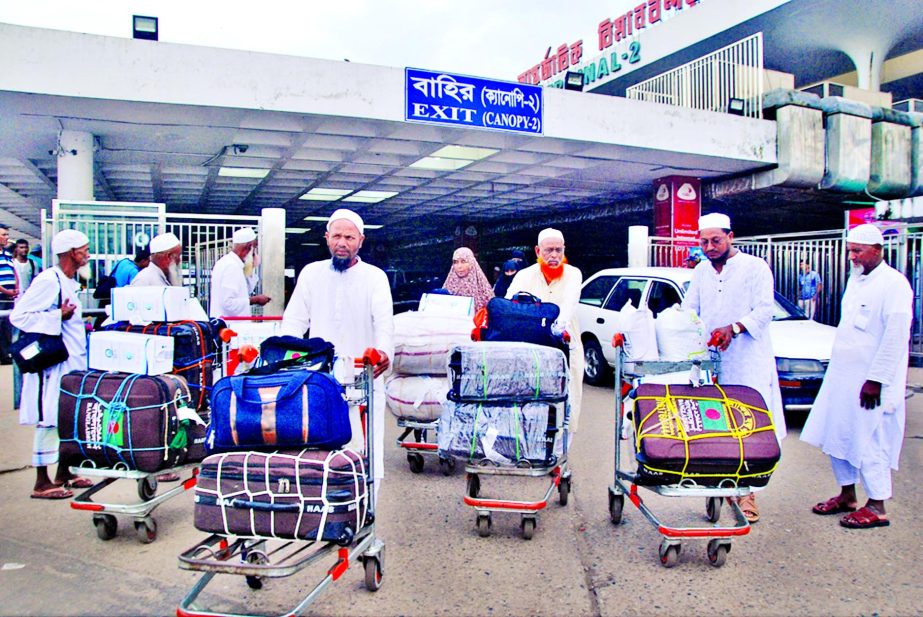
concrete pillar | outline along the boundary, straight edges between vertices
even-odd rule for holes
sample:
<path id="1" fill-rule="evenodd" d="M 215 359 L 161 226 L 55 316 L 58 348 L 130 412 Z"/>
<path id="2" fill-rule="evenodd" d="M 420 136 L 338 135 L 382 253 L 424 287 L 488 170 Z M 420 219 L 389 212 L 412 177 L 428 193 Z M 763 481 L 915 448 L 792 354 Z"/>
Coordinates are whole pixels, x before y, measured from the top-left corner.
<path id="1" fill-rule="evenodd" d="M 61 130 L 58 137 L 59 149 L 57 163 L 57 198 L 78 201 L 91 201 L 95 200 L 94 189 L 94 161 L 95 139 L 91 133 L 77 131 Z"/>
<path id="2" fill-rule="evenodd" d="M 628 267 L 647 267 L 649 264 L 649 235 L 647 226 L 629 226 L 628 231 Z"/>
<path id="3" fill-rule="evenodd" d="M 847 51 L 856 66 L 857 74 L 857 84 L 859 88 L 879 93 L 881 84 L 881 77 L 884 60 L 888 50 L 883 47 L 879 48 L 871 48 L 860 50 L 851 50 Z"/>
<path id="4" fill-rule="evenodd" d="M 259 247 L 261 262 L 261 271 L 262 293 L 269 296 L 271 300 L 263 309 L 263 314 L 267 316 L 278 316 L 282 315 L 284 308 L 285 231 L 286 223 L 286 214 L 284 209 L 278 208 L 264 208 L 261 213 L 259 236 Z"/>

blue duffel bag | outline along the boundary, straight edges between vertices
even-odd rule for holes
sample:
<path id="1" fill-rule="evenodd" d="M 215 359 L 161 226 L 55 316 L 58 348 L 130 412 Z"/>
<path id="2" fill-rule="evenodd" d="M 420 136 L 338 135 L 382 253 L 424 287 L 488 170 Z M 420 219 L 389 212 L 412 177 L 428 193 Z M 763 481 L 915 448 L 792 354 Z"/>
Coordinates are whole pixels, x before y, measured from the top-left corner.
<path id="1" fill-rule="evenodd" d="M 287 370 L 265 375 L 239 375 L 226 377 L 218 381 L 213 388 L 211 400 L 211 417 L 206 438 L 206 449 L 209 454 L 222 452 L 246 450 L 274 450 L 280 448 L 302 448 L 306 447 L 331 450 L 341 448 L 350 441 L 352 436 L 349 418 L 349 411 L 343 387 L 329 373 L 304 370 Z"/>
<path id="2" fill-rule="evenodd" d="M 492 298 L 487 305 L 487 326 L 481 330 L 481 341 L 523 342 L 558 348 L 565 352 L 565 357 L 569 357 L 569 347 L 560 335 L 552 332 L 552 325 L 561 313 L 557 304 L 543 302 L 532 294 L 521 292 L 511 299 L 501 298 Z"/>

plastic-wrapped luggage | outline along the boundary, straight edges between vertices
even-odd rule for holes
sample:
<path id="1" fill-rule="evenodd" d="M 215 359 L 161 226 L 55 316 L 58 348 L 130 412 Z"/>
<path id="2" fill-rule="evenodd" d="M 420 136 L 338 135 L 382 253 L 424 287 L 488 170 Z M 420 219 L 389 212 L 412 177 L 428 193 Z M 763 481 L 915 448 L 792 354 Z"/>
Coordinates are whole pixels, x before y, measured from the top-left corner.
<path id="1" fill-rule="evenodd" d="M 351 450 L 304 450 L 298 451 L 265 453 L 243 452 L 211 455 L 202 462 L 195 491 L 194 526 L 201 531 L 246 537 L 263 537 L 331 541 L 348 545 L 370 514 L 368 510 L 367 461 Z"/>
<path id="2" fill-rule="evenodd" d="M 448 363 L 451 390 L 449 396 L 457 401 L 527 401 L 531 400 L 562 401 L 567 398 L 569 373 L 566 357 L 560 349 L 528 343 L 514 342 L 483 342 L 458 345 L 452 348 Z"/>
<path id="3" fill-rule="evenodd" d="M 766 486 L 780 458 L 780 449 L 775 434 L 771 416 L 760 394 L 752 388 L 737 385 L 692 387 L 679 385 L 641 384 L 636 390 L 634 416 L 639 485 L 666 485 L 691 480 L 700 485 L 716 486 L 729 479 L 734 480 L 738 486 Z"/>
<path id="4" fill-rule="evenodd" d="M 132 332 L 172 337 L 174 341 L 173 368 L 172 373 L 184 377 L 189 386 L 194 406 L 199 410 L 207 408 L 209 400 L 209 393 L 213 381 L 212 368 L 218 354 L 218 335 L 220 330 L 224 328 L 224 322 L 220 320 L 212 320 L 207 322 L 185 321 L 169 323 L 155 323 L 145 326 L 133 326 L 125 321 L 105 326 L 103 330 Z"/>
<path id="5" fill-rule="evenodd" d="M 62 376 L 59 409 L 60 458 L 64 464 L 78 465 L 87 460 L 99 467 L 119 466 L 134 470 L 153 472 L 196 460 L 203 455 L 204 427 L 196 422 L 195 412 L 190 408 L 190 394 L 184 378 L 173 375 L 148 376 L 96 371 L 74 371 Z"/>
<path id="6" fill-rule="evenodd" d="M 387 380 L 385 390 L 387 405 L 392 414 L 399 418 L 409 419 L 421 422 L 427 422 L 438 419 L 442 413 L 448 387 L 448 382 L 445 377 L 435 376 L 413 375 L 393 375 Z"/>
<path id="7" fill-rule="evenodd" d="M 698 359 L 706 359 L 708 334 L 702 321 L 695 312 L 690 309 L 684 309 L 677 304 L 662 310 L 655 320 L 656 341 L 661 361 L 682 362 Z"/>
<path id="8" fill-rule="evenodd" d="M 544 467 L 552 465 L 561 457 L 562 449 L 561 429 L 565 412 L 563 403 L 531 402 L 521 404 L 507 404 L 495 406 L 488 403 L 462 403 L 447 401 L 439 424 L 438 447 L 440 456 L 449 456 L 476 463 L 486 460 L 501 466 L 529 466 Z"/>
<path id="9" fill-rule="evenodd" d="M 206 444 L 207 450 L 211 453 L 243 450 L 310 447 L 331 449 L 340 448 L 349 442 L 352 436 L 348 407 L 343 387 L 328 373 L 300 369 L 280 371 L 263 375 L 244 374 L 222 378 L 215 386 L 211 398 L 211 417 Z"/>
<path id="10" fill-rule="evenodd" d="M 470 337 L 473 324 L 472 319 L 466 316 L 458 317 L 443 314 L 411 311 L 399 314 L 394 317 L 394 333 L 395 351 L 392 366 L 394 372 L 401 374 L 432 375 L 446 375 L 446 359 L 449 351 L 454 345 L 470 341 Z"/>

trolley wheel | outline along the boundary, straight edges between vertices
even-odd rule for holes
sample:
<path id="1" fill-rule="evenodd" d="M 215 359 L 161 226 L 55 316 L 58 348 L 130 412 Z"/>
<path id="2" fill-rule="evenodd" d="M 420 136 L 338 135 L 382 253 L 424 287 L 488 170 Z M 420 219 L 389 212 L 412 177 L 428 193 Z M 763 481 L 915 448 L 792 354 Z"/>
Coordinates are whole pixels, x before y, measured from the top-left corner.
<path id="1" fill-rule="evenodd" d="M 444 476 L 449 476 L 453 474 L 456 468 L 456 462 L 454 458 L 448 457 L 450 458 L 442 458 L 439 462 L 441 470 Z"/>
<path id="2" fill-rule="evenodd" d="M 677 565 L 682 546 L 678 544 L 669 544 L 662 542 L 659 548 L 659 556 L 661 565 L 667 568 L 671 568 Z"/>
<path id="3" fill-rule="evenodd" d="M 476 521 L 476 527 L 480 537 L 488 537 L 491 532 L 492 521 L 489 513 L 487 514 L 478 514 Z"/>
<path id="4" fill-rule="evenodd" d="M 624 494 L 615 494 L 610 491 L 609 496 L 609 507 L 610 519 L 613 524 L 617 525 L 621 523 L 624 506 Z"/>
<path id="5" fill-rule="evenodd" d="M 116 517 L 114 515 L 106 514 L 94 514 L 92 519 L 93 523 L 96 528 L 97 535 L 100 540 L 106 541 L 110 540 L 116 536 L 118 525 Z"/>
<path id="6" fill-rule="evenodd" d="M 537 520 L 533 517 L 528 517 L 524 516 L 521 521 L 521 530 L 522 536 L 524 540 L 530 540 L 533 538 L 535 529 L 537 524 Z"/>
<path id="7" fill-rule="evenodd" d="M 378 591 L 381 586 L 383 574 L 381 561 L 376 557 L 368 557 L 364 559 L 364 570 L 365 586 L 369 591 L 374 592 Z"/>
<path id="8" fill-rule="evenodd" d="M 469 474 L 467 480 L 467 495 L 472 498 L 477 498 L 480 493 L 480 482 L 478 474 Z"/>
<path id="9" fill-rule="evenodd" d="M 708 497 L 706 501 L 706 515 L 708 521 L 714 523 L 719 520 L 721 512 L 723 499 L 720 497 Z"/>
<path id="10" fill-rule="evenodd" d="M 154 542 L 157 536 L 157 525 L 155 520 L 150 517 L 145 517 L 144 519 L 135 521 L 134 525 L 138 539 L 141 543 L 148 544 Z"/>
<path id="11" fill-rule="evenodd" d="M 264 564 L 268 563 L 268 560 L 264 554 L 260 551 L 253 550 L 247 553 L 246 558 L 246 562 L 249 564 Z M 247 586 L 254 590 L 260 590 L 263 586 L 262 577 L 254 575 L 245 575 Z"/>
<path id="12" fill-rule="evenodd" d="M 559 496 L 559 504 L 562 506 L 567 506 L 569 499 L 569 495 L 572 486 L 571 482 L 571 478 L 569 477 L 562 477 L 559 484 L 558 488 Z"/>
<path id="13" fill-rule="evenodd" d="M 717 539 L 711 539 L 707 546 L 707 556 L 709 564 L 717 568 L 724 565 L 730 548 L 730 544 L 721 541 Z"/>
<path id="14" fill-rule="evenodd" d="M 422 454 L 413 452 L 408 452 L 407 456 L 407 460 L 409 465 L 410 471 L 415 474 L 421 473 L 424 468 L 424 459 Z"/>
<path id="15" fill-rule="evenodd" d="M 156 494 L 158 486 L 158 482 L 155 476 L 152 475 L 138 480 L 138 486 L 137 488 L 139 497 L 143 501 L 150 501 Z"/>

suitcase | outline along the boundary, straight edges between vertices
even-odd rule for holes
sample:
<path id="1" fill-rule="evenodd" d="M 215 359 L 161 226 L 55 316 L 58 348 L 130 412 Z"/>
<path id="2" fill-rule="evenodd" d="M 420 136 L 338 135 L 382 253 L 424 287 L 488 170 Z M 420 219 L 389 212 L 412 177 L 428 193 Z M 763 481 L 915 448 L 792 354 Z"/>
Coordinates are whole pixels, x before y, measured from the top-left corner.
<path id="1" fill-rule="evenodd" d="M 225 377 L 218 381 L 213 390 L 211 400 L 211 417 L 206 444 L 209 453 L 245 450 L 273 450 L 280 447 L 293 448 L 308 447 L 330 449 L 342 448 L 352 437 L 348 405 L 343 387 L 328 373 L 305 370 L 286 370 L 264 375 L 247 374 Z"/>
<path id="2" fill-rule="evenodd" d="M 439 418 L 442 413 L 448 387 L 448 382 L 444 377 L 436 376 L 408 375 L 393 375 L 386 381 L 385 394 L 388 408 L 396 417 L 421 422 L 430 422 Z"/>
<path id="3" fill-rule="evenodd" d="M 438 438 L 438 449 L 440 456 L 459 458 L 469 463 L 479 464 L 488 461 L 498 466 L 515 467 L 549 467 L 555 465 L 562 455 L 562 426 L 565 407 L 560 403 L 534 402 L 515 404 L 461 403 L 447 400 L 439 423 Z"/>
<path id="4" fill-rule="evenodd" d="M 560 314 L 560 308 L 555 304 L 542 302 L 533 295 L 523 292 L 516 295 L 514 299 L 494 298 L 487 303 L 487 326 L 481 332 L 481 341 L 496 341 L 525 342 L 558 348 L 568 355 L 569 347 L 561 336 L 552 332 L 552 325 Z"/>
<path id="5" fill-rule="evenodd" d="M 102 330 L 112 330 L 169 336 L 174 339 L 173 373 L 184 377 L 188 383 L 195 407 L 200 410 L 207 409 L 209 401 L 209 394 L 213 381 L 213 365 L 218 353 L 218 332 L 225 327 L 223 321 L 213 320 L 206 322 L 184 321 L 172 323 L 155 323 L 145 326 L 133 326 L 124 321 L 105 326 Z"/>
<path id="6" fill-rule="evenodd" d="M 357 531 L 372 519 L 368 508 L 367 461 L 351 450 L 325 451 L 321 449 L 271 453 L 245 452 L 210 455 L 201 465 L 194 497 L 194 526 L 204 532 L 247 537 L 269 537 L 337 542 L 344 546 L 350 544 Z"/>
<path id="7" fill-rule="evenodd" d="M 73 371 L 63 376 L 61 382 L 58 425 L 60 440 L 60 457 L 63 464 L 79 465 L 88 461 L 99 467 L 121 466 L 145 472 L 153 472 L 183 464 L 192 456 L 197 456 L 195 444 L 197 433 L 201 440 L 202 428 L 192 428 L 190 421 L 183 422 L 177 416 L 177 408 L 190 406 L 190 394 L 184 378 L 174 375 L 145 376 L 122 373 L 87 371 Z"/>
<path id="8" fill-rule="evenodd" d="M 565 356 L 559 349 L 528 343 L 506 342 L 483 342 L 457 345 L 450 352 L 448 365 L 451 388 L 449 395 L 455 401 L 487 401 L 491 400 L 514 401 L 562 401 L 567 398 L 569 373 Z"/>
<path id="9" fill-rule="evenodd" d="M 752 388 L 734 385 L 693 387 L 686 385 L 641 384 L 636 390 L 634 413 L 639 485 L 672 485 L 688 479 L 705 486 L 716 486 L 732 478 L 740 486 L 760 487 L 766 485 L 780 458 L 780 449 L 775 434 L 771 416 L 760 394 Z"/>
<path id="10" fill-rule="evenodd" d="M 409 311 L 394 316 L 394 354 L 392 369 L 395 373 L 423 375 L 445 375 L 447 370 L 447 355 L 454 345 L 469 342 L 473 323 L 471 318 L 466 316 L 460 317 L 435 313 L 417 312 Z"/>

